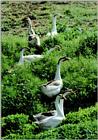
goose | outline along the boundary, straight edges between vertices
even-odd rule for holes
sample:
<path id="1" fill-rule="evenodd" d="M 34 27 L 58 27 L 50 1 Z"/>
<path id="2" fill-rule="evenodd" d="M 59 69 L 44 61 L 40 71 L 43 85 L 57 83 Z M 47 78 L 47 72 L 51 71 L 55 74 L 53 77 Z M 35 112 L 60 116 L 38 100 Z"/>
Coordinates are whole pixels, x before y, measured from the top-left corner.
<path id="1" fill-rule="evenodd" d="M 29 33 L 28 39 L 29 47 L 32 48 L 30 47 L 35 47 L 36 49 L 35 53 L 38 54 L 38 53 L 41 54 L 42 52 L 42 50 L 40 46 L 41 45 L 39 36 L 36 34 L 35 33 L 35 32 L 32 27 L 32 23 L 30 18 L 28 16 L 28 20 L 27 18 L 29 25 L 29 31 L 28 35 Z"/>
<path id="2" fill-rule="evenodd" d="M 61 78 L 60 70 L 60 66 L 61 62 L 68 60 L 70 60 L 70 58 L 65 56 L 61 58 L 58 60 L 56 71 L 54 80 L 50 81 L 47 83 L 42 85 L 41 88 L 42 92 L 49 97 L 55 96 L 55 95 L 59 94 L 61 89 L 62 89 L 63 85 L 63 82 Z"/>
<path id="3" fill-rule="evenodd" d="M 64 113 L 64 109 L 63 105 L 64 103 L 64 99 L 67 99 L 65 97 L 70 93 L 73 91 L 67 91 L 63 94 L 60 94 L 56 96 L 55 102 L 55 106 L 56 110 L 51 111 L 43 113 L 40 113 L 36 115 L 33 115 L 34 119 L 36 120 L 35 123 L 39 125 L 40 128 L 45 129 L 53 128 L 57 126 L 61 123 L 63 119 L 65 119 Z"/>
<path id="4" fill-rule="evenodd" d="M 47 33 L 47 36 L 55 37 L 53 36 L 57 35 L 56 22 L 56 15 L 57 17 L 56 13 L 53 17 L 52 22 L 52 28 L 51 32 Z"/>
<path id="5" fill-rule="evenodd" d="M 32 61 L 33 63 L 33 61 L 41 59 L 45 57 L 45 53 L 44 55 L 39 54 L 27 55 L 24 56 L 23 54 L 24 54 L 25 49 L 22 49 L 20 57 L 19 64 L 23 64 L 25 60 L 26 61 L 31 62 Z M 53 50 L 60 48 L 59 46 L 54 46 L 56 47 L 52 48 L 46 52 L 46 54 L 50 54 Z"/>
<path id="6" fill-rule="evenodd" d="M 24 55 L 26 56 L 23 55 L 25 50 L 26 49 L 22 49 L 20 57 L 19 64 L 23 64 L 25 62 L 23 61 L 28 61 L 29 62 L 33 61 L 37 59 L 37 60 L 43 58 L 43 55 L 38 54 L 40 55 L 36 54 L 38 55 L 35 54 L 31 55 Z"/>

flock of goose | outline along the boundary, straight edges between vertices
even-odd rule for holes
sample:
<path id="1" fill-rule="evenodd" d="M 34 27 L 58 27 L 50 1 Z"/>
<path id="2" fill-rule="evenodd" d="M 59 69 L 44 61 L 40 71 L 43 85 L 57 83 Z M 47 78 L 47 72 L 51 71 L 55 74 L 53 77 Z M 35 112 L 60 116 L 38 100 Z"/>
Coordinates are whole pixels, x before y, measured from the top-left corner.
<path id="1" fill-rule="evenodd" d="M 60 94 L 60 92 L 63 86 L 63 83 L 60 72 L 60 67 L 61 63 L 65 61 L 70 60 L 70 58 L 65 56 L 62 56 L 58 61 L 55 75 L 54 80 L 50 81 L 47 83 L 42 85 L 41 88 L 42 92 L 47 96 L 50 98 L 51 97 L 56 96 L 55 103 L 55 110 L 49 111 L 50 112 L 41 113 L 34 115 L 33 116 L 36 121 L 34 122 L 37 124 L 43 129 L 47 129 L 55 127 L 59 125 L 65 117 L 64 114 L 64 110 L 63 105 L 65 97 L 70 93 L 72 93 L 74 92 L 70 89 L 66 89 L 65 93 L 64 94 Z M 34 45 L 35 48 L 38 52 L 32 55 L 25 55 L 24 57 L 24 53 L 25 49 L 22 49 L 20 58 L 19 63 L 22 64 L 25 62 L 23 61 L 31 61 L 38 60 L 45 57 L 43 56 L 45 55 L 40 54 L 40 39 L 38 35 L 36 34 L 35 33 L 32 26 L 32 22 L 31 22 L 30 18 L 28 18 L 29 28 L 29 33 L 28 42 L 32 45 Z M 53 27 L 51 31 L 46 35 L 48 36 L 55 37 L 53 36 L 57 35 L 56 22 L 56 15 L 54 15 L 53 18 Z M 53 47 L 55 48 L 51 48 L 47 53 L 50 53 L 54 50 L 58 48 L 59 47 Z M 39 55 L 38 53 L 39 51 Z M 32 43 L 33 41 L 33 44 Z"/>
<path id="2" fill-rule="evenodd" d="M 24 49 L 22 49 L 19 62 L 21 64 L 25 63 L 23 62 L 26 61 L 33 61 L 38 60 L 45 57 L 44 56 L 44 55 L 41 54 L 41 49 L 40 45 L 41 45 L 39 36 L 37 35 L 33 29 L 31 20 L 28 16 L 28 20 L 27 18 L 29 25 L 29 33 L 27 34 L 29 34 L 28 38 L 29 46 L 32 46 L 36 49 L 35 54 L 31 55 L 25 55 L 27 56 L 22 55 L 24 54 Z M 53 16 L 52 25 L 53 26 L 51 32 L 48 33 L 47 36 L 55 37 L 53 36 L 57 35 L 56 22 L 56 14 Z M 57 47 L 53 48 L 51 48 L 47 53 L 47 54 L 53 51 L 53 50 L 59 48 Z"/>

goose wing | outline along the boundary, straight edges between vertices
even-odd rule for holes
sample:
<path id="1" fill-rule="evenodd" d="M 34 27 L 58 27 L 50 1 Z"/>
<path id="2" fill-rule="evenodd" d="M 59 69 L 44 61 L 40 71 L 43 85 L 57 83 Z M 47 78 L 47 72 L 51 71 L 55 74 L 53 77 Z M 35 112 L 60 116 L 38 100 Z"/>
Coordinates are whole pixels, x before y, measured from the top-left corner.
<path id="1" fill-rule="evenodd" d="M 38 116 L 34 115 L 33 116 L 36 121 L 40 121 L 47 118 L 46 116 L 42 115 Z"/>
<path id="2" fill-rule="evenodd" d="M 54 116 L 56 114 L 56 110 L 51 110 L 53 111 L 50 111 L 42 113 L 42 115 L 47 116 Z"/>
<path id="3" fill-rule="evenodd" d="M 54 116 L 56 114 L 56 110 L 52 110 L 54 111 L 50 111 L 42 113 L 41 113 L 34 115 L 33 116 L 36 121 L 41 121 L 47 118 L 48 117 Z"/>
<path id="4" fill-rule="evenodd" d="M 60 80 L 54 80 L 50 81 L 45 84 L 42 85 L 44 86 L 59 86 L 60 84 Z"/>
<path id="5" fill-rule="evenodd" d="M 43 55 L 37 55 L 33 54 L 35 55 L 30 55 L 24 56 L 24 60 L 25 59 L 29 60 L 30 59 L 43 58 Z"/>

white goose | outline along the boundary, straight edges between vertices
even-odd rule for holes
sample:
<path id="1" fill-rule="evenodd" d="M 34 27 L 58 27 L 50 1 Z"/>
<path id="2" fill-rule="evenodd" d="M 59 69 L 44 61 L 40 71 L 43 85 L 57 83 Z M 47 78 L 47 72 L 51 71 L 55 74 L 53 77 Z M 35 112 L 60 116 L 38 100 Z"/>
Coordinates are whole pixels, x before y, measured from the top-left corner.
<path id="1" fill-rule="evenodd" d="M 33 61 L 31 62 L 39 60 L 45 57 L 45 53 L 44 55 L 37 54 L 29 55 L 25 55 L 24 57 L 24 53 L 25 49 L 22 49 L 20 57 L 19 64 L 23 64 L 25 60 L 26 61 L 30 62 Z M 56 47 L 52 48 L 46 52 L 46 54 L 50 54 L 53 50 L 60 48 L 59 46 L 54 46 Z"/>
<path id="2" fill-rule="evenodd" d="M 31 46 L 35 47 L 40 54 L 41 52 L 41 50 L 40 45 L 41 45 L 39 36 L 36 34 L 35 33 L 32 27 L 32 23 L 30 18 L 28 16 L 29 29 L 29 35 L 28 40 L 30 45 L 31 43 Z"/>
<path id="3" fill-rule="evenodd" d="M 23 64 L 25 62 L 23 61 L 28 61 L 29 62 L 43 58 L 43 55 L 35 55 L 37 54 L 31 55 L 24 55 L 26 56 L 23 55 L 25 50 L 26 49 L 22 49 L 20 57 L 19 64 Z"/>
<path id="4" fill-rule="evenodd" d="M 63 82 L 61 78 L 60 70 L 60 66 L 61 62 L 68 60 L 70 60 L 70 58 L 65 56 L 61 58 L 60 58 L 58 62 L 55 76 L 54 80 L 50 81 L 47 83 L 42 85 L 41 89 L 43 93 L 49 97 L 55 96 L 55 95 L 59 94 L 61 89 L 62 89 L 63 85 Z"/>
<path id="5" fill-rule="evenodd" d="M 52 28 L 51 32 L 47 33 L 47 36 L 55 37 L 53 36 L 57 35 L 56 22 L 56 13 L 53 17 L 52 22 Z"/>
<path id="6" fill-rule="evenodd" d="M 64 104 L 64 99 L 63 98 L 67 99 L 64 97 L 70 93 L 72 92 L 70 91 L 66 91 L 63 95 L 61 94 L 57 95 L 55 102 L 55 106 L 56 110 L 51 111 L 44 113 L 40 113 L 36 115 L 33 115 L 33 116 L 36 121 L 35 123 L 39 125 L 42 129 L 46 129 L 53 128 L 57 126 L 61 123 L 63 119 L 65 119 L 64 113 L 63 102 Z"/>

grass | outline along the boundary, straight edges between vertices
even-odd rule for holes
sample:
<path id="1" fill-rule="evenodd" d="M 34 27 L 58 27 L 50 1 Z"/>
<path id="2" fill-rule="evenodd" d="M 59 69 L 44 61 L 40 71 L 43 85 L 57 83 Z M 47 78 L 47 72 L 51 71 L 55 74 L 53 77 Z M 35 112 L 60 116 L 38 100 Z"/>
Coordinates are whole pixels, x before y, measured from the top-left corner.
<path id="1" fill-rule="evenodd" d="M 97 5 L 93 2 L 69 2 L 68 4 L 60 3 L 54 3 L 50 2 L 40 3 L 35 4 L 31 2 L 2 2 L 2 37 L 1 41 L 2 49 L 2 116 L 4 121 L 7 121 L 3 125 L 4 132 L 1 136 L 5 139 L 44 139 L 51 139 L 49 138 L 58 139 L 96 139 L 97 135 L 96 115 L 97 111 L 97 106 L 95 106 L 97 93 L 96 89 L 97 81 L 97 65 L 96 61 L 97 43 L 97 37 L 96 33 L 97 27 L 97 12 L 96 14 Z M 50 80 L 53 80 L 55 73 L 56 69 L 56 65 L 60 57 L 66 55 L 72 59 L 68 62 L 61 64 L 61 73 L 64 85 L 61 93 L 64 93 L 66 87 L 71 88 L 77 93 L 68 96 L 67 100 L 64 104 L 64 110 L 66 119 L 56 128 L 45 131 L 41 130 L 38 126 L 35 126 L 34 121 L 33 114 L 41 112 L 45 112 L 49 110 L 54 109 L 54 98 L 50 99 L 42 94 L 40 88 L 42 84 Z M 31 63 L 24 63 L 24 65 L 18 65 L 19 60 L 20 56 L 20 51 L 23 47 L 28 48 L 27 34 L 28 26 L 26 19 L 29 15 L 31 17 L 34 29 L 41 39 L 41 46 L 43 49 L 43 55 L 49 49 L 58 45 L 62 48 L 54 51 L 50 54 L 45 56 L 45 58 L 35 62 Z M 51 30 L 51 19 L 53 13 L 59 13 L 59 16 L 57 16 L 57 26 L 58 34 L 55 38 L 51 39 L 46 36 L 47 32 Z M 18 126 L 21 121 L 25 121 L 22 127 L 21 127 L 15 132 L 13 125 L 14 121 Z M 29 52 L 24 53 L 28 54 Z M 23 120 L 20 119 L 23 117 Z M 23 115 L 22 117 L 21 112 Z"/>

